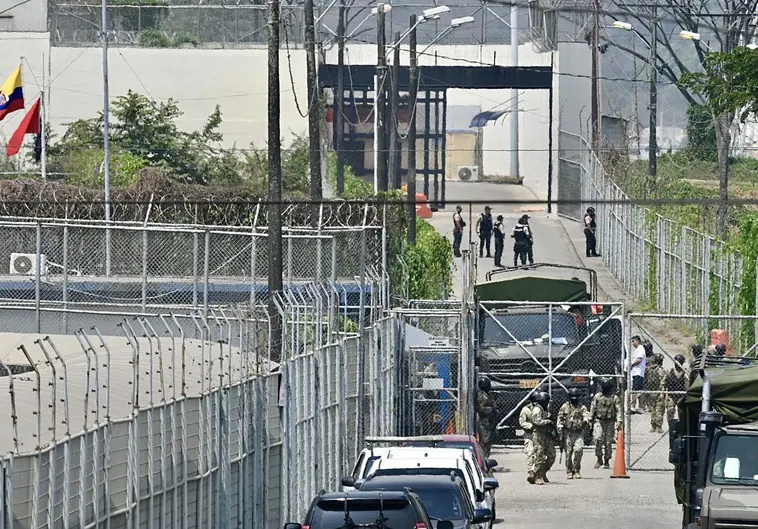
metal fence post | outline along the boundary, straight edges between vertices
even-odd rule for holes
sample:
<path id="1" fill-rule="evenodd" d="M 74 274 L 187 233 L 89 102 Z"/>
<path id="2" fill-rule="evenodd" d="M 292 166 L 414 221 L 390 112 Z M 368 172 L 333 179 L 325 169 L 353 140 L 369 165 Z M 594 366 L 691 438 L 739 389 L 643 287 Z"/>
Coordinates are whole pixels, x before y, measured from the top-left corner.
<path id="1" fill-rule="evenodd" d="M 210 258 L 209 256 L 210 250 L 210 231 L 205 229 L 204 258 L 203 285 L 203 318 L 207 319 L 208 315 L 209 293 Z"/>
<path id="2" fill-rule="evenodd" d="M 36 235 L 35 276 L 35 307 L 36 319 L 37 333 L 41 333 L 41 271 L 42 231 L 41 221 L 37 221 L 36 228 Z"/>
<path id="3" fill-rule="evenodd" d="M 360 291 L 359 298 L 359 316 L 358 361 L 358 371 L 357 375 L 358 383 L 358 401 L 357 405 L 358 425 L 358 430 L 356 438 L 356 443 L 361 444 L 364 438 L 365 427 L 364 423 L 365 377 L 365 314 L 366 258 L 366 230 L 361 231 L 360 277 L 359 284 Z M 345 302 L 347 305 L 347 296 Z"/>
<path id="4" fill-rule="evenodd" d="M 146 313 L 147 297 L 148 273 L 148 230 L 145 226 L 142 231 L 142 285 L 141 300 L 142 314 Z"/>
<path id="5" fill-rule="evenodd" d="M 62 275 L 62 300 L 64 311 L 62 317 L 64 334 L 68 334 L 68 308 L 68 281 L 69 277 L 68 258 L 69 226 L 64 224 L 63 231 L 63 237 L 62 264 L 63 268 Z"/>
<path id="6" fill-rule="evenodd" d="M 193 234 L 193 290 L 192 294 L 193 300 L 193 308 L 198 308 L 198 301 L 199 273 L 198 269 L 199 267 L 199 235 L 196 230 Z"/>

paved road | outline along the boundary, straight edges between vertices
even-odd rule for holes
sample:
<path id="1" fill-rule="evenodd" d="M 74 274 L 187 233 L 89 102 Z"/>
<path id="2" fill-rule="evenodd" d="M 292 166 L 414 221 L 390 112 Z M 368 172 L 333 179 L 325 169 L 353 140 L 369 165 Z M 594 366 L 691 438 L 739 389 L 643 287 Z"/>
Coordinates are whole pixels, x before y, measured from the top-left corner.
<path id="1" fill-rule="evenodd" d="M 499 448 L 493 454 L 502 466 L 510 471 L 497 474 L 501 484 L 498 494 L 498 517 L 504 520 L 496 526 L 517 529 L 533 529 L 559 526 L 563 529 L 594 527 L 612 527 L 616 529 L 634 529 L 642 527 L 679 528 L 681 515 L 673 493 L 673 472 L 630 471 L 630 480 L 610 479 L 610 470 L 593 470 L 594 458 L 591 449 L 586 452 L 582 481 L 566 480 L 562 465 L 557 464 L 551 475 L 552 483 L 545 486 L 531 486 L 526 483 L 525 460 L 522 450 Z M 536 195 L 524 186 L 483 183 L 465 183 L 447 182 L 448 208 L 435 214 L 431 224 L 452 240 L 452 217 L 456 204 L 463 206 L 465 219 L 468 223 L 463 244 L 469 241 L 468 227 L 476 242 L 475 222 L 484 205 L 469 206 L 468 200 L 492 200 L 493 215 L 503 214 L 508 230 L 525 211 L 531 216 L 530 223 L 535 235 L 535 261 L 591 267 L 597 270 L 601 299 L 619 301 L 625 298 L 599 259 L 586 259 L 576 251 L 584 251 L 581 224 L 560 218 L 554 213 L 549 215 L 541 205 L 499 206 L 495 203 L 498 198 L 534 200 Z M 630 456 L 634 467 L 644 469 L 670 468 L 667 462 L 667 435 L 649 433 L 649 415 L 632 416 Z M 477 279 L 484 282 L 486 273 L 495 267 L 492 259 L 478 259 Z M 454 279 L 454 292 L 460 293 L 461 277 L 459 270 Z M 504 264 L 511 259 L 510 246 L 506 241 Z"/>
<path id="2" fill-rule="evenodd" d="M 528 484 L 526 480 L 525 457 L 521 450 L 494 450 L 492 456 L 508 471 L 495 473 L 501 485 L 497 496 L 498 520 L 494 527 L 507 527 L 511 529 L 536 529 L 540 528 L 573 529 L 604 528 L 623 529 L 660 528 L 679 529 L 681 522 L 681 513 L 673 493 L 673 475 L 669 472 L 630 472 L 630 479 L 610 479 L 611 470 L 593 469 L 594 459 L 592 452 L 585 450 L 581 480 L 566 480 L 563 464 L 556 463 L 549 475 L 551 483 L 541 486 Z"/>

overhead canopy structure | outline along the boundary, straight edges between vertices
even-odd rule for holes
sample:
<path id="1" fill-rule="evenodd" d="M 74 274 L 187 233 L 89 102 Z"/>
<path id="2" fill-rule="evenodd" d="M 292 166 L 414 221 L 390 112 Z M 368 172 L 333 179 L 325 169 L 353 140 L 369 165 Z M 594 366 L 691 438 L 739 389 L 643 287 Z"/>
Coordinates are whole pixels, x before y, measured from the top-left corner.
<path id="1" fill-rule="evenodd" d="M 583 281 L 576 279 L 553 279 L 527 276 L 517 278 L 486 282 L 475 286 L 475 293 L 480 301 L 525 301 L 547 303 L 582 302 L 587 300 L 587 284 Z"/>
<path id="2" fill-rule="evenodd" d="M 743 424 L 758 421 L 758 365 L 748 365 L 709 370 L 708 372 L 711 378 L 711 403 L 714 410 L 724 415 L 724 422 L 732 424 Z M 696 417 L 700 409 L 703 385 L 702 377 L 696 377 L 687 390 L 684 405 L 691 416 Z"/>
<path id="3" fill-rule="evenodd" d="M 479 113 L 473 117 L 469 126 L 472 128 L 485 126 L 487 122 L 491 121 L 495 121 L 509 112 L 505 110 L 500 111 L 488 111 Z"/>

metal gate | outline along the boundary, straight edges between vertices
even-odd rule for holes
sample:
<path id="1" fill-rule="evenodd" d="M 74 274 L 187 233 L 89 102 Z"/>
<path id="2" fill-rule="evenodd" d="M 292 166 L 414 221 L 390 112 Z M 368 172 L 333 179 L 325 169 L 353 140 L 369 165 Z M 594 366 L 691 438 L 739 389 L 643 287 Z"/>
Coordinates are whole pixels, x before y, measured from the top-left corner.
<path id="1" fill-rule="evenodd" d="M 676 403 L 683 397 L 686 384 L 678 385 L 675 378 L 669 383 L 669 377 L 673 375 L 676 355 L 685 356 L 685 381 L 689 378 L 690 369 L 698 368 L 699 359 L 694 358 L 692 346 L 698 344 L 707 356 L 708 366 L 737 364 L 754 361 L 750 359 L 757 347 L 756 335 L 758 317 L 751 316 L 693 315 L 679 315 L 636 313 L 628 313 L 627 343 L 637 336 L 653 356 L 658 355 L 662 357 L 662 373 L 657 374 L 651 373 L 653 363 L 652 357 L 648 357 L 643 391 L 627 393 L 628 416 L 626 442 L 627 446 L 627 465 L 630 470 L 674 470 L 669 461 L 669 420 L 677 416 Z M 718 357 L 715 353 L 714 331 L 716 336 L 726 336 L 728 348 L 726 357 Z M 631 362 L 634 355 L 631 349 L 626 362 L 627 371 L 631 372 Z M 665 377 L 664 386 L 655 387 L 661 376 Z"/>
<path id="2" fill-rule="evenodd" d="M 473 366 L 469 336 L 470 315 L 460 302 L 411 302 L 410 308 L 396 310 L 399 337 L 397 351 L 399 370 L 399 387 L 403 389 L 398 396 L 398 434 L 405 436 L 469 432 L 473 426 L 473 413 L 471 388 L 473 383 Z M 442 308 L 427 308 L 435 305 Z"/>
<path id="3" fill-rule="evenodd" d="M 583 218 L 581 202 L 582 176 L 581 153 L 582 141 L 580 135 L 560 131 L 558 143 L 559 153 L 559 159 L 557 181 L 557 194 L 559 201 L 578 201 L 572 204 L 562 203 L 558 205 L 558 214 L 579 222 Z"/>
<path id="4" fill-rule="evenodd" d="M 614 378 L 621 387 L 625 319 L 623 303 L 573 303 L 569 305 L 548 303 L 512 302 L 481 302 L 478 306 L 478 366 L 480 375 L 490 378 L 497 421 L 495 443 L 508 445 L 522 443 L 522 433 L 518 424 L 518 416 L 529 395 L 539 388 L 551 394 L 551 412 L 554 416 L 567 398 L 566 393 L 569 387 L 578 387 L 583 393 L 583 401 L 588 407 L 602 377 Z M 591 438 L 588 431 L 588 443 Z"/>

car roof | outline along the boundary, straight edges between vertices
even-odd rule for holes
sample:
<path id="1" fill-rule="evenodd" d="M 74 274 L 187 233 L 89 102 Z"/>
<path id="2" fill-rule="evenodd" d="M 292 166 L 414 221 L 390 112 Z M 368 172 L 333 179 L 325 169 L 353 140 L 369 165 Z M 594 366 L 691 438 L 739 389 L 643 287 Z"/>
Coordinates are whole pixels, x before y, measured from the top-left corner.
<path id="1" fill-rule="evenodd" d="M 475 436 L 464 434 L 448 434 L 442 436 L 443 441 L 458 442 L 462 442 L 462 441 L 475 443 L 477 442 Z"/>
<path id="2" fill-rule="evenodd" d="M 402 449 L 390 451 L 387 455 L 386 459 L 398 458 L 395 456 L 400 456 L 403 458 L 410 458 L 419 457 L 425 460 L 431 458 L 438 458 L 473 459 L 474 457 L 469 450 L 463 448 L 457 447 L 402 447 Z"/>
<path id="3" fill-rule="evenodd" d="M 457 486 L 462 480 L 456 474 L 454 480 L 448 475 L 433 474 L 435 475 L 405 475 L 399 476 L 385 475 L 373 476 L 364 482 L 361 486 L 362 491 L 364 486 L 375 487 L 386 486 L 390 484 L 409 488 L 429 486 L 442 487 L 449 486 L 447 487 Z"/>
<path id="4" fill-rule="evenodd" d="M 379 460 L 379 466 L 374 470 L 387 469 L 422 468 L 449 468 L 454 469 L 458 468 L 458 460 L 452 460 L 449 458 L 428 458 L 421 460 L 410 458 L 401 458 L 399 459 L 386 458 Z"/>
<path id="5" fill-rule="evenodd" d="M 378 498 L 377 491 L 367 491 L 353 490 L 355 491 L 343 492 L 332 492 L 319 495 L 317 499 L 319 501 L 344 501 L 368 499 L 374 499 Z M 383 499 L 402 499 L 407 498 L 407 493 L 403 490 L 399 491 L 393 490 L 395 491 L 381 491 Z"/>

